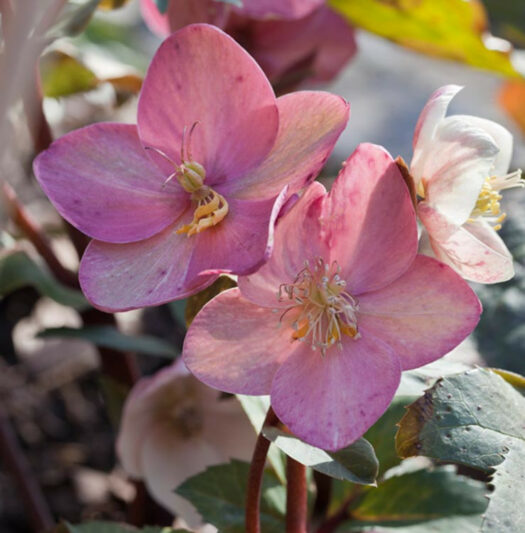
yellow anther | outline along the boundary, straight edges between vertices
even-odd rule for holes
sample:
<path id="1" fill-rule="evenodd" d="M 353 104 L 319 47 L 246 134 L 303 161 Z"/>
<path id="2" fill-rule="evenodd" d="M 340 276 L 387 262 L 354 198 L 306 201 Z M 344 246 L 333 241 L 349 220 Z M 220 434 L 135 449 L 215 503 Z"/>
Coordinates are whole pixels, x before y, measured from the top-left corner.
<path id="1" fill-rule="evenodd" d="M 505 213 L 501 213 L 500 201 L 502 197 L 498 189 L 494 187 L 495 178 L 488 177 L 484 182 L 473 210 L 468 220 L 470 222 L 475 222 L 477 219 L 482 217 L 493 225 L 494 230 L 498 231 L 501 227 L 501 222 L 505 219 L 506 215 Z"/>
<path id="2" fill-rule="evenodd" d="M 192 200 L 197 202 L 197 206 L 194 212 L 191 223 L 183 226 L 177 230 L 177 234 L 185 233 L 189 236 L 199 233 L 206 229 L 216 225 L 224 219 L 228 213 L 229 209 L 228 204 L 223 196 L 206 186 L 203 186 L 192 194 Z"/>

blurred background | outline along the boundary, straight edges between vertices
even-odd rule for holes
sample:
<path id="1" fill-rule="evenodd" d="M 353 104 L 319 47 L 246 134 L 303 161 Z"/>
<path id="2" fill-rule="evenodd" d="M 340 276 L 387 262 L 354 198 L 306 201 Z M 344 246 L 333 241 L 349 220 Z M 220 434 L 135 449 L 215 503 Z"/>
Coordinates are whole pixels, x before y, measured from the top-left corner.
<path id="1" fill-rule="evenodd" d="M 142 488 L 129 482 L 114 460 L 114 422 L 105 405 L 120 406 L 124 393 L 117 382 L 96 372 L 101 362 L 95 344 L 106 350 L 137 348 L 132 342 L 108 329 L 98 331 L 96 340 L 70 332 L 87 321 L 82 303 L 42 272 L 34 245 L 22 240 L 20 227 L 9 220 L 10 207 L 5 204 L 0 216 L 3 259 L 13 247 L 25 257 L 0 268 L 0 409 L 10 420 L 54 515 L 76 522 L 90 518 L 125 520 L 129 503 Z M 476 115 L 504 124 L 515 136 L 513 168 L 525 168 L 525 139 L 518 123 L 501 104 L 509 94 L 508 82 L 498 73 L 474 68 L 461 63 L 431 57 L 395 44 L 367 31 L 356 29 L 357 53 L 332 82 L 317 86 L 343 96 L 351 105 L 350 121 L 322 175 L 326 177 L 336 176 L 341 164 L 361 141 L 384 145 L 395 158 L 398 154 L 410 162 L 413 130 L 422 107 L 434 90 L 449 83 L 465 87 L 452 104 L 449 112 Z M 145 26 L 137 0 L 130 0 L 124 7 L 110 11 L 96 11 L 93 17 L 80 22 L 82 31 L 65 31 L 77 35 L 52 41 L 40 63 L 45 97 L 42 105 L 54 138 L 76 128 L 98 121 L 136 122 L 137 92 L 150 60 L 161 40 Z M 490 286 L 474 286 L 486 309 L 474 338 L 468 340 L 452 356 L 455 360 L 525 372 L 525 196 L 517 192 L 502 200 L 508 218 L 500 232 L 516 259 L 516 276 L 511 282 Z M 2 180 L 11 186 L 27 215 L 41 227 L 64 266 L 73 271 L 78 267 L 78 255 L 56 212 L 30 174 L 35 145 L 24 116 L 23 103 L 12 98 L 2 118 L 0 171 Z M 140 336 L 142 355 L 137 356 L 142 373 L 151 373 L 180 351 L 184 332 L 184 302 L 116 315 L 120 334 Z M 9 474 L 3 466 L 0 472 L 0 533 L 31 531 L 30 521 Z M 521 45 L 525 36 L 516 29 L 525 18 L 525 8 L 516 7 L 519 16 L 510 30 L 500 19 L 494 20 L 493 30 Z M 22 85 L 29 79 L 32 67 L 21 48 L 13 71 Z M 505 107 L 525 111 L 525 89 Z M 13 90 L 5 76 L 0 82 L 4 101 Z M 43 330 L 66 327 L 58 335 L 36 336 Z M 518 52 L 512 57 L 515 64 L 525 63 Z M 486 3 L 492 9 L 497 2 Z"/>

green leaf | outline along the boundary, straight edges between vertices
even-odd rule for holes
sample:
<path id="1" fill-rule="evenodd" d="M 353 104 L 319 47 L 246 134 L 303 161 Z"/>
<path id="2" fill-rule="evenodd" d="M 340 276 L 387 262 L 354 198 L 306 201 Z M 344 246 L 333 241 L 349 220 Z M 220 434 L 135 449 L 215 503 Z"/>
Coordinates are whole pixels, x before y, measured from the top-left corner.
<path id="1" fill-rule="evenodd" d="M 426 54 L 463 62 L 472 66 L 497 72 L 512 77 L 520 76 L 511 64 L 509 53 L 491 49 L 485 44 L 484 35 L 488 24 L 483 6 L 479 1 L 451 0 L 330 0 L 331 6 L 353 24 L 400 44 Z"/>
<path id="2" fill-rule="evenodd" d="M 449 465 L 431 470 L 423 469 L 397 476 L 392 476 L 384 481 L 376 488 L 367 489 L 365 495 L 351 510 L 351 516 L 363 523 L 372 522 L 376 525 L 403 525 L 412 522 L 418 522 L 457 515 L 481 515 L 487 507 L 487 500 L 485 495 L 487 491 L 485 484 L 457 474 L 455 466 Z"/>
<path id="3" fill-rule="evenodd" d="M 57 98 L 93 89 L 98 85 L 99 81 L 94 73 L 77 59 L 65 53 L 54 50 L 43 55 L 40 60 L 40 71 L 41 75 L 43 92 L 45 96 Z"/>
<path id="4" fill-rule="evenodd" d="M 244 533 L 245 502 L 249 469 L 249 464 L 233 459 L 230 463 L 210 467 L 205 471 L 189 479 L 176 489 L 177 493 L 191 502 L 202 516 L 204 521 L 212 524 L 218 528 L 221 533 Z M 284 486 L 269 472 L 264 473 L 261 502 L 261 523 L 262 533 L 281 533 L 285 530 L 284 517 L 286 496 Z"/>
<path id="5" fill-rule="evenodd" d="M 488 12 L 492 27 L 497 35 L 510 40 L 517 45 L 521 47 L 525 46 L 525 11 L 523 2 L 512 0 L 483 0 Z"/>
<path id="6" fill-rule="evenodd" d="M 111 10 L 123 7 L 130 0 L 100 0 L 99 6 L 97 6 L 101 9 L 106 10 Z"/>
<path id="7" fill-rule="evenodd" d="M 349 481 L 354 483 L 367 485 L 374 484 L 377 476 L 378 468 L 378 462 L 373 449 L 369 442 L 362 438 L 349 446 L 336 452 L 328 452 L 310 445 L 293 436 L 274 427 L 263 428 L 263 435 L 272 442 L 287 455 L 299 462 L 324 474 L 337 479 Z"/>
<path id="8" fill-rule="evenodd" d="M 46 38 L 50 41 L 63 37 L 76 35 L 80 33 L 86 28 L 98 6 L 100 0 L 69 0 L 64 7 L 54 25 L 50 27 L 46 34 Z"/>
<path id="9" fill-rule="evenodd" d="M 258 434 L 260 432 L 270 405 L 270 396 L 258 396 L 236 395 L 244 411 Z M 286 462 L 284 454 L 273 444 L 268 451 L 268 460 L 276 474 L 284 485 L 286 482 Z"/>
<path id="10" fill-rule="evenodd" d="M 413 396 L 396 396 L 383 416 L 365 433 L 364 438 L 368 440 L 373 447 L 376 455 L 379 461 L 379 475 L 383 474 L 392 467 L 398 464 L 402 460 L 396 452 L 395 443 L 395 436 L 397 432 L 397 425 L 405 412 L 405 407 L 414 401 L 417 398 Z"/>
<path id="11" fill-rule="evenodd" d="M 15 250 L 0 254 L 0 297 L 4 296 L 22 287 L 31 286 L 35 288 L 41 295 L 46 296 L 65 306 L 73 307 L 78 310 L 82 310 L 88 308 L 89 304 L 80 292 L 64 286 L 56 280 L 44 267 L 39 265 L 35 262 L 23 251 L 19 250 Z"/>
<path id="12" fill-rule="evenodd" d="M 128 524 L 122 524 L 114 522 L 100 521 L 94 521 L 73 525 L 63 521 L 54 531 L 54 533 L 192 533 L 185 529 L 174 529 L 170 527 L 164 527 L 148 526 L 141 529 L 138 529 Z"/>
<path id="13" fill-rule="evenodd" d="M 343 533 L 353 531 L 380 533 L 479 533 L 482 516 L 455 516 L 454 517 L 428 521 L 418 524 L 400 527 L 389 527 L 373 526 L 369 528 L 354 522 L 348 522 L 341 527 L 337 529 L 337 533 Z"/>
<path id="14" fill-rule="evenodd" d="M 507 495 L 525 494 L 525 477 L 523 473 L 525 450 L 525 426 L 524 421 L 525 399 L 519 392 L 496 373 L 483 369 L 478 369 L 460 375 L 440 380 L 409 408 L 401 421 L 396 441 L 398 453 L 403 456 L 424 455 L 443 461 L 456 462 L 491 472 L 496 467 L 492 482 L 495 490 L 490 500 L 483 531 L 506 531 L 510 532 L 525 530 L 524 506 L 510 507 L 513 498 L 507 499 Z"/>
<path id="15" fill-rule="evenodd" d="M 140 336 L 134 336 L 123 334 L 116 328 L 112 326 L 87 326 L 80 328 L 61 327 L 45 329 L 38 333 L 38 337 L 45 338 L 55 337 L 80 339 L 89 341 L 98 346 L 123 351 L 129 351 L 169 358 L 174 359 L 178 354 L 177 350 L 169 343 L 156 337 L 144 335 Z"/>
<path id="16" fill-rule="evenodd" d="M 164 14 L 167 12 L 169 0 L 154 0 L 160 13 Z"/>
<path id="17" fill-rule="evenodd" d="M 525 531 L 525 505 L 517 503 L 517 498 L 523 497 L 525 493 L 525 446 L 520 448 L 516 447 L 510 448 L 503 462 L 495 467 L 495 471 L 491 483 L 494 487 L 494 492 L 489 495 L 489 505 L 482 524 L 481 533 L 514 533 L 520 531 Z"/>
<path id="18" fill-rule="evenodd" d="M 197 314 L 205 304 L 223 291 L 236 287 L 237 283 L 230 276 L 222 275 L 211 285 L 198 293 L 188 298 L 185 310 L 185 318 L 186 326 L 189 327 Z"/>

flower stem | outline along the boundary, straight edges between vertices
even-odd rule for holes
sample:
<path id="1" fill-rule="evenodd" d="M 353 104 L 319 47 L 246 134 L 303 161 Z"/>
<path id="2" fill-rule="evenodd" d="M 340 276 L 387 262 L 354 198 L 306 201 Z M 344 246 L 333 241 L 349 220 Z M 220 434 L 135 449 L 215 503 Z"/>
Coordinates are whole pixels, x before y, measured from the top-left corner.
<path id="1" fill-rule="evenodd" d="M 286 474 L 287 472 L 287 498 L 286 521 L 286 533 L 306 533 L 307 529 L 307 495 L 306 472 L 306 467 L 302 464 L 287 456 Z"/>
<path id="2" fill-rule="evenodd" d="M 0 455 L 2 459 L 2 463 L 12 476 L 19 490 L 20 495 L 33 526 L 33 531 L 45 531 L 50 529 L 55 523 L 45 499 L 41 488 L 22 450 L 7 414 L 0 408 Z"/>
<path id="3" fill-rule="evenodd" d="M 253 454 L 249 473 L 245 517 L 245 527 L 246 533 L 261 533 L 260 522 L 260 500 L 263 476 L 266 459 L 270 443 L 263 435 L 262 431 L 265 426 L 273 426 L 278 425 L 279 421 L 271 406 L 268 411 L 260 433 L 257 439 Z"/>

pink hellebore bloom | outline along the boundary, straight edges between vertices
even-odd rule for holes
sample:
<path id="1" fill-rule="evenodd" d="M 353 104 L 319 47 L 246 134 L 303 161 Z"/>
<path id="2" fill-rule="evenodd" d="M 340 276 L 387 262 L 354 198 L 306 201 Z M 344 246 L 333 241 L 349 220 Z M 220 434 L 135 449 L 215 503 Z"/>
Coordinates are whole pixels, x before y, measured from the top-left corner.
<path id="1" fill-rule="evenodd" d="M 142 0 L 141 5 L 144 18 L 148 26 L 156 33 L 163 36 L 193 22 L 209 22 L 221 27 L 241 44 L 258 62 L 272 83 L 283 92 L 303 82 L 322 83 L 332 80 L 357 51 L 354 30 L 342 17 L 326 6 L 324 0 L 292 2 L 288 0 L 245 1 L 243 8 L 235 9 L 215 0 L 171 1 L 166 14 L 160 14 L 154 0 Z"/>
<path id="2" fill-rule="evenodd" d="M 34 169 L 39 182 L 62 216 L 93 239 L 83 256 L 79 274 L 82 288 L 89 300 L 101 310 L 116 311 L 158 304 L 194 293 L 211 284 L 221 271 L 242 274 L 253 272 L 266 260 L 271 249 L 273 222 L 286 193 L 293 193 L 315 177 L 329 155 L 348 118 L 348 105 L 340 97 L 322 92 L 300 92 L 277 99 L 267 79 L 252 58 L 231 38 L 215 27 L 200 24 L 186 27 L 165 40 L 154 57 L 143 84 L 138 106 L 138 125 L 101 123 L 75 131 L 61 138 L 37 158 Z"/>
<path id="3" fill-rule="evenodd" d="M 431 97 L 420 115 L 415 131 L 413 143 L 414 153 L 410 168 L 418 194 L 422 199 L 418 205 L 418 215 L 427 232 L 432 249 L 436 257 L 453 268 L 466 279 L 482 283 L 495 283 L 510 279 L 514 274 L 512 256 L 497 233 L 505 216 L 500 207 L 501 190 L 523 186 L 520 170 L 507 175 L 511 159 L 513 139 L 511 133 L 497 123 L 477 117 L 459 115 L 445 116 L 449 103 L 462 87 L 450 85 L 437 90 Z"/>
<path id="4" fill-rule="evenodd" d="M 239 287 L 222 293 L 207 304 L 195 318 L 185 339 L 183 358 L 190 371 L 206 384 L 225 391 L 256 395 L 270 394 L 272 406 L 280 419 L 299 437 L 312 445 L 335 451 L 356 440 L 378 419 L 388 406 L 399 384 L 401 372 L 429 363 L 447 353 L 470 333 L 478 322 L 481 309 L 478 299 L 465 282 L 449 267 L 433 259 L 417 254 L 417 230 L 415 214 L 407 188 L 395 163 L 385 150 L 375 145 L 362 144 L 346 162 L 330 193 L 319 183 L 312 183 L 297 204 L 280 219 L 276 228 L 274 252 L 269 262 L 253 275 L 239 278 Z"/>
<path id="5" fill-rule="evenodd" d="M 186 480 L 213 465 L 227 462 L 231 458 L 249 460 L 255 443 L 256 435 L 236 398 L 221 399 L 218 392 L 200 383 L 189 373 L 180 361 L 150 377 L 141 379 L 135 386 L 126 400 L 117 441 L 117 453 L 124 469 L 131 477 L 144 481 L 154 499 L 167 509 L 183 519 L 192 527 L 197 527 L 201 520 L 194 508 L 188 501 L 175 493 L 174 489 Z"/>

